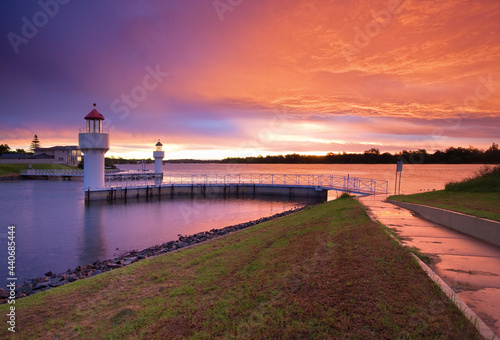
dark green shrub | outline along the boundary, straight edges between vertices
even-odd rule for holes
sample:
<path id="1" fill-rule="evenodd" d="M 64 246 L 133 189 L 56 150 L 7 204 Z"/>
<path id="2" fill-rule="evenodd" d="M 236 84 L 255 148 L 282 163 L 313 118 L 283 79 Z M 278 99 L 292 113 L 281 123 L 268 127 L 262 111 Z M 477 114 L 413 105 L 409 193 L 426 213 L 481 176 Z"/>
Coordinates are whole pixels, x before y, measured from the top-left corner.
<path id="1" fill-rule="evenodd" d="M 484 166 L 476 173 L 474 177 L 457 182 L 451 182 L 446 184 L 445 189 L 447 191 L 455 191 L 478 192 L 500 192 L 500 165 L 498 165 L 493 167 L 489 166 Z"/>

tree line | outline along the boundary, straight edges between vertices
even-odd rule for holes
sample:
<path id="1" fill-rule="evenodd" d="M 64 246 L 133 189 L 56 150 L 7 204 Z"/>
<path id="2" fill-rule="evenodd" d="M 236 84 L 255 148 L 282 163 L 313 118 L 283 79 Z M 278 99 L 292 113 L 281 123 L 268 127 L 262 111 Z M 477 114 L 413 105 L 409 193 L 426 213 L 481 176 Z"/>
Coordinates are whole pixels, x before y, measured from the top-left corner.
<path id="1" fill-rule="evenodd" d="M 372 148 L 361 153 L 334 153 L 330 152 L 325 155 L 301 155 L 296 153 L 284 155 L 275 155 L 251 157 L 229 157 L 222 160 L 198 160 L 194 159 L 172 160 L 168 160 L 165 162 L 174 163 L 239 163 L 272 164 L 274 163 L 287 164 L 393 164 L 400 160 L 407 163 L 418 164 L 500 164 L 500 150 L 498 144 L 494 143 L 486 150 L 484 150 L 471 146 L 467 148 L 461 147 L 450 147 L 443 151 L 438 150 L 433 153 L 429 153 L 424 149 L 413 151 L 404 150 L 393 154 L 386 152 L 382 154 L 378 148 Z M 144 161 L 146 163 L 153 163 L 154 159 L 128 159 L 120 157 L 117 158 L 111 157 L 105 159 L 106 165 L 117 164 L 135 163 Z M 0 144 L 0 155 L 3 153 L 27 153 L 24 149 L 11 150 L 7 144 Z M 30 148 L 34 150 L 40 144 L 36 135 Z"/>
<path id="2" fill-rule="evenodd" d="M 0 156 L 4 153 L 25 154 L 33 154 L 36 148 L 40 148 L 41 146 L 40 142 L 36 134 L 35 134 L 33 139 L 30 144 L 29 150 L 27 151 L 21 148 L 15 149 L 17 150 L 13 150 L 7 145 L 9 144 L 0 144 Z"/>
<path id="3" fill-rule="evenodd" d="M 401 160 L 406 163 L 419 164 L 496 164 L 500 163 L 500 150 L 498 144 L 494 143 L 486 150 L 482 150 L 471 146 L 467 148 L 461 147 L 450 147 L 443 151 L 438 150 L 433 153 L 429 153 L 424 149 L 413 151 L 404 150 L 393 154 L 386 152 L 382 154 L 378 148 L 372 148 L 362 153 L 329 153 L 323 156 L 317 155 L 302 155 L 295 153 L 294 154 L 252 157 L 231 157 L 223 159 L 221 163 L 261 163 L 270 164 L 274 163 L 295 164 L 299 163 L 304 164 L 391 164 Z"/>

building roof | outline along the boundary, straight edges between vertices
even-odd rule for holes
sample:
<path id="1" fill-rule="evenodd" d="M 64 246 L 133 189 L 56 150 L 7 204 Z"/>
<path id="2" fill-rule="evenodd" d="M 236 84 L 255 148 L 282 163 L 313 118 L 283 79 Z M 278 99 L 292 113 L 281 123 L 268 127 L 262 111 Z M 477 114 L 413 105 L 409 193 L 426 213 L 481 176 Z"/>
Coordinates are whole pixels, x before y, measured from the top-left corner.
<path id="1" fill-rule="evenodd" d="M 54 159 L 54 156 L 43 153 L 44 154 L 42 154 L 35 155 L 31 157 L 29 158 L 36 159 Z"/>
<path id="2" fill-rule="evenodd" d="M 159 139 L 155 146 L 163 146 L 163 145 L 160 141 Z"/>
<path id="3" fill-rule="evenodd" d="M 83 119 L 90 120 L 88 119 L 93 119 L 104 120 L 105 118 L 95 109 L 94 109 Z"/>
<path id="4" fill-rule="evenodd" d="M 77 146 L 53 146 L 55 147 L 40 148 L 36 148 L 35 151 L 36 152 L 50 150 L 77 150 L 80 148 Z"/>
<path id="5" fill-rule="evenodd" d="M 42 154 L 35 155 L 29 154 L 9 153 L 5 153 L 1 155 L 0 154 L 0 159 L 54 159 L 54 156 L 48 155 L 44 153 Z"/>

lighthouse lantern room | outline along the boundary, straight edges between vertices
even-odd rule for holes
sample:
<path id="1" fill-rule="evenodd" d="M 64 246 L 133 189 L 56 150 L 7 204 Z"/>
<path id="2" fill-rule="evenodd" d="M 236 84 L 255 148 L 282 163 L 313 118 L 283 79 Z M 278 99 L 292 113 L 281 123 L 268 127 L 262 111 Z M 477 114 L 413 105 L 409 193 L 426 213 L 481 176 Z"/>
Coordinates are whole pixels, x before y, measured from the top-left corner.
<path id="1" fill-rule="evenodd" d="M 155 146 L 156 146 L 156 151 L 162 151 L 162 147 L 163 145 L 160 141 L 159 139 L 158 141 Z"/>
<path id="2" fill-rule="evenodd" d="M 84 118 L 87 122 L 86 127 L 86 132 L 89 133 L 101 133 L 102 131 L 102 126 L 101 122 L 105 119 L 104 118 L 96 109 L 94 109 Z"/>
<path id="3" fill-rule="evenodd" d="M 104 177 L 105 173 L 104 168 L 104 155 L 109 149 L 109 135 L 102 128 L 102 123 L 105 118 L 95 109 L 96 104 L 94 104 L 94 109 L 84 118 L 86 121 L 86 125 L 85 132 L 79 133 L 79 146 L 84 154 L 84 190 L 92 190 L 99 189 L 104 187 Z"/>

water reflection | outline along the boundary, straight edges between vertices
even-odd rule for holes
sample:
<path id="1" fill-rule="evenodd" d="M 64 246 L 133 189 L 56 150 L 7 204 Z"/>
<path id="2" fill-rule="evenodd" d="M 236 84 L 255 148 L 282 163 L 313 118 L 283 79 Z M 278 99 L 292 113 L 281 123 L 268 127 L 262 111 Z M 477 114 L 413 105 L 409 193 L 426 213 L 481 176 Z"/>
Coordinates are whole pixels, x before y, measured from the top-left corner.
<path id="1" fill-rule="evenodd" d="M 104 219 L 104 212 L 105 206 L 101 204 L 96 204 L 92 205 L 86 205 L 84 212 L 84 218 L 83 235 L 79 253 L 79 264 L 87 264 L 92 263 L 97 259 L 103 258 L 107 252 L 103 229 L 105 228 Z"/>
<path id="2" fill-rule="evenodd" d="M 85 207 L 83 235 L 78 245 L 80 262 L 87 263 L 93 262 L 98 259 L 112 258 L 126 251 L 139 250 L 177 238 L 179 234 L 188 235 L 215 228 L 220 228 L 228 225 L 240 223 L 281 212 L 311 202 L 306 200 L 296 201 L 278 197 L 270 198 L 266 197 L 246 198 L 223 198 L 180 196 L 172 198 L 167 196 L 152 198 L 130 199 L 125 202 L 121 201 L 113 203 L 98 201 L 89 202 Z"/>

